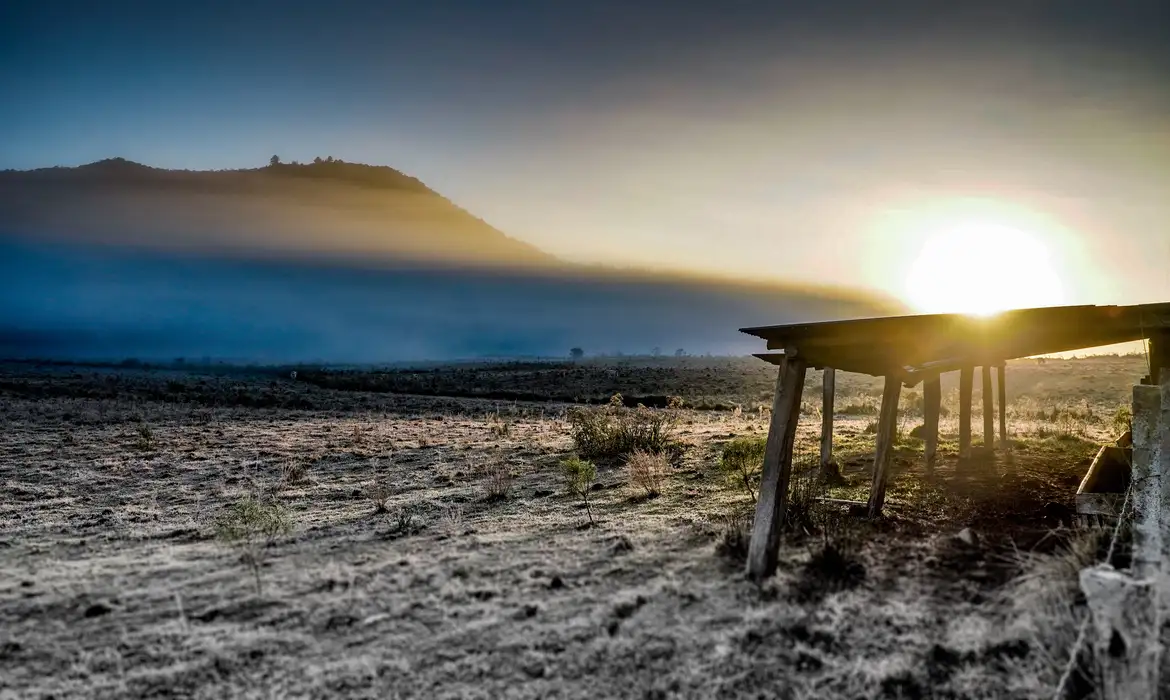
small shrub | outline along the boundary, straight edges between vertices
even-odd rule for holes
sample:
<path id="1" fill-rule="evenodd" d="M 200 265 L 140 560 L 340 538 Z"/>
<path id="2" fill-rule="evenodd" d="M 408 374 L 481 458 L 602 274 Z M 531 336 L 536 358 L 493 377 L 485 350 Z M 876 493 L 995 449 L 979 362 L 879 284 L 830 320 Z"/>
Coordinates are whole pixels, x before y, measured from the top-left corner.
<path id="1" fill-rule="evenodd" d="M 137 436 L 135 441 L 135 445 L 139 450 L 146 451 L 152 449 L 156 443 L 155 437 L 152 429 L 149 424 L 142 422 L 137 426 Z"/>
<path id="2" fill-rule="evenodd" d="M 1111 419 L 1111 429 L 1114 435 L 1119 436 L 1131 430 L 1133 417 L 1132 413 L 1132 409 L 1128 404 L 1123 404 L 1118 406 Z"/>
<path id="3" fill-rule="evenodd" d="M 596 478 L 596 467 L 591 461 L 583 460 L 576 455 L 561 461 L 561 471 L 569 493 L 582 499 L 586 509 L 590 525 L 594 525 L 589 497 L 591 488 Z"/>
<path id="4" fill-rule="evenodd" d="M 632 484 L 643 490 L 649 499 L 660 494 L 669 471 L 670 467 L 667 457 L 663 454 L 657 454 L 636 450 L 627 459 L 626 466 L 629 479 Z"/>
<path id="5" fill-rule="evenodd" d="M 266 549 L 280 536 L 291 531 L 292 523 L 288 514 L 280 504 L 273 502 L 264 502 L 248 494 L 230 506 L 216 521 L 216 538 L 224 544 L 240 549 L 243 560 L 253 571 L 257 595 L 262 593 L 261 567 Z"/>
<path id="6" fill-rule="evenodd" d="M 502 460 L 496 459 L 488 462 L 483 470 L 485 482 L 486 500 L 492 502 L 504 500 L 510 496 L 514 478 L 509 464 Z"/>
<path id="7" fill-rule="evenodd" d="M 632 409 L 625 407 L 620 394 L 615 394 L 606 406 L 598 408 L 577 408 L 569 411 L 570 432 L 578 454 L 587 459 L 616 458 L 627 456 L 637 450 L 658 454 L 678 455 L 679 446 L 674 437 L 678 402 L 672 402 L 667 410 L 653 410 L 640 406 Z"/>
<path id="8" fill-rule="evenodd" d="M 406 503 L 394 509 L 391 515 L 396 532 L 405 535 L 410 535 L 415 533 L 419 527 L 415 519 L 418 514 L 418 509 L 414 504 Z"/>
<path id="9" fill-rule="evenodd" d="M 727 479 L 737 487 L 743 489 L 749 496 L 753 502 L 757 500 L 763 460 L 766 448 L 766 438 L 754 438 L 742 437 L 733 440 L 724 445 L 720 466 Z"/>

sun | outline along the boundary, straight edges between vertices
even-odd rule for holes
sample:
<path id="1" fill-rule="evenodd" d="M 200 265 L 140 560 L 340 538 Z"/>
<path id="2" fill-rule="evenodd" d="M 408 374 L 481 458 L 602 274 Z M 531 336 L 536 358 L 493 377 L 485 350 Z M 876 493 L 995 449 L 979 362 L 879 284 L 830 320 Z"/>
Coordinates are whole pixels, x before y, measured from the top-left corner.
<path id="1" fill-rule="evenodd" d="M 920 311 L 930 313 L 946 312 L 989 315 L 1006 309 L 1061 305 L 1064 301 L 1064 287 L 1051 261 L 1050 252 L 1040 240 L 1024 231 L 1004 225 L 972 221 L 947 227 L 928 237 L 911 265 L 905 280 L 905 293 L 908 301 Z"/>

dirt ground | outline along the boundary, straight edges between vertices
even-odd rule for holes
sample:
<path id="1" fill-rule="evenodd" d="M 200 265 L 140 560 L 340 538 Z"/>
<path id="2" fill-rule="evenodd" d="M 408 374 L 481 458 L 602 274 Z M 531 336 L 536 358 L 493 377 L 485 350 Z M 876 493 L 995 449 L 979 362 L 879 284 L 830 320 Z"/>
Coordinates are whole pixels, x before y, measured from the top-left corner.
<path id="1" fill-rule="evenodd" d="M 1069 586 L 1049 563 L 1069 561 L 1073 493 L 1097 447 L 1124 426 L 1120 407 L 1146 368 L 1141 358 L 1113 357 L 1009 364 L 1010 450 L 1000 450 L 994 465 L 956 470 L 955 409 L 943 422 L 943 461 L 933 478 L 923 475 L 915 390 L 903 391 L 903 420 L 885 517 L 872 523 L 842 511 L 832 514 L 832 541 L 851 561 L 844 576 L 821 564 L 829 534 L 791 534 L 784 539 L 778 576 L 760 586 L 749 582 L 726 536 L 752 503 L 717 471 L 719 450 L 732 437 L 765 435 L 768 415 L 757 409 L 775 378 L 759 361 L 688 358 L 670 370 L 670 360 L 590 362 L 576 380 L 591 395 L 679 395 L 691 406 L 672 413 L 685 452 L 658 498 L 641 498 L 619 464 L 601 463 L 591 502 L 597 525 L 562 483 L 557 463 L 573 451 L 564 403 L 544 400 L 580 390 L 556 386 L 560 375 L 516 379 L 533 401 L 467 398 L 488 386 L 509 386 L 506 367 L 463 371 L 462 385 L 443 375 L 433 386 L 456 385 L 458 397 L 404 395 L 394 379 L 352 380 L 346 387 L 273 373 L 8 364 L 0 372 L 0 698 L 291 697 L 448 698 L 1050 698 L 1067 660 L 1067 629 L 1077 625 L 1076 610 L 1043 609 L 1021 592 L 1041 560 L 1048 562 L 1045 596 Z M 835 446 L 847 482 L 825 493 L 833 498 L 866 498 L 872 459 L 877 380 L 841 377 Z M 216 524 L 230 506 L 249 494 L 284 505 L 292 528 L 260 551 L 260 593 L 242 550 L 216 538 Z M 800 465 L 811 464 L 819 435 L 819 373 L 810 373 L 797 452 Z M 500 467 L 512 480 L 507 497 L 488 497 Z M 1091 696 L 1078 670 L 1070 697 Z M 945 384 L 945 407 L 955 408 L 954 386 Z"/>

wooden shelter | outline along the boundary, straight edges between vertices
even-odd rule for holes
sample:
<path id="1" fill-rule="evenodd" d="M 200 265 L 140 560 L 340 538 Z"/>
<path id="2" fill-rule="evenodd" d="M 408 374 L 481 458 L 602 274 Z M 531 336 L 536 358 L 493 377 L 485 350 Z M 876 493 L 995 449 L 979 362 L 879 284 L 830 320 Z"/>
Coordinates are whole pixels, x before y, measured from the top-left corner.
<path id="1" fill-rule="evenodd" d="M 793 446 L 807 369 L 825 369 L 821 465 L 831 464 L 833 400 L 835 372 L 841 370 L 886 378 L 878 426 L 872 487 L 868 505 L 869 517 L 879 516 L 883 506 L 901 388 L 923 382 L 925 460 L 929 471 L 936 460 L 941 399 L 940 374 L 950 371 L 960 371 L 960 459 L 971 457 L 971 404 L 976 367 L 982 368 L 984 446 L 993 448 L 995 428 L 991 368 L 997 369 L 999 405 L 998 423 L 1001 445 L 1006 442 L 1005 361 L 1010 359 L 1150 339 L 1152 375 L 1144 382 L 1158 384 L 1159 367 L 1170 367 L 1170 303 L 1129 306 L 1072 306 L 1013 310 L 985 317 L 956 314 L 918 315 L 743 328 L 742 332 L 762 338 L 771 352 L 756 356 L 780 366 L 747 565 L 749 575 L 757 579 L 772 575 L 776 567 L 780 532 L 791 474 Z"/>

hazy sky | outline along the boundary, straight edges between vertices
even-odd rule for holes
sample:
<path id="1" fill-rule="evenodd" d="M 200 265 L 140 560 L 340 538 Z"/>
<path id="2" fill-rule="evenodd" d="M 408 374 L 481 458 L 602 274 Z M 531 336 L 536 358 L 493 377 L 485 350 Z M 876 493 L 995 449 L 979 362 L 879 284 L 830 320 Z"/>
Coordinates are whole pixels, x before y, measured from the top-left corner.
<path id="1" fill-rule="evenodd" d="M 921 245 L 940 230 L 983 217 L 1038 239 L 1067 288 L 1065 301 L 1128 302 L 1170 297 L 1170 2 L 700 2 L 436 0 L 432 2 L 83 2 L 6 0 L 0 7 L 0 169 L 81 163 L 116 155 L 165 167 L 214 168 L 262 165 L 273 152 L 289 160 L 330 154 L 348 160 L 392 165 L 417 177 L 504 231 L 566 258 L 871 287 L 899 293 Z M 1013 284 L 1028 268 L 1019 262 L 998 283 Z"/>

